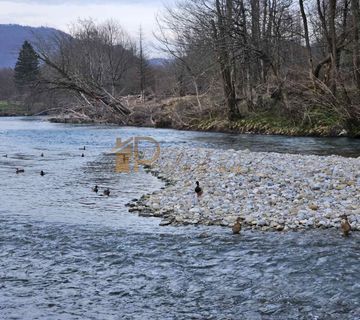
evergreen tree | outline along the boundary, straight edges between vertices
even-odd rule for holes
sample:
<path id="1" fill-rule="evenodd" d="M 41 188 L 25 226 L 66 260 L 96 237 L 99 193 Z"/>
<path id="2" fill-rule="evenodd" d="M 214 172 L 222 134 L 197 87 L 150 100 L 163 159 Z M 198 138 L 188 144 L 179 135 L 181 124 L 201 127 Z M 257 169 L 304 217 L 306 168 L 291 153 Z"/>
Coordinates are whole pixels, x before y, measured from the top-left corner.
<path id="1" fill-rule="evenodd" d="M 37 54 L 30 43 L 27 41 L 25 41 L 22 46 L 21 50 L 20 50 L 17 62 L 15 68 L 15 72 L 14 76 L 17 87 L 21 90 L 25 89 L 34 85 L 38 78 L 39 74 L 39 62 Z"/>

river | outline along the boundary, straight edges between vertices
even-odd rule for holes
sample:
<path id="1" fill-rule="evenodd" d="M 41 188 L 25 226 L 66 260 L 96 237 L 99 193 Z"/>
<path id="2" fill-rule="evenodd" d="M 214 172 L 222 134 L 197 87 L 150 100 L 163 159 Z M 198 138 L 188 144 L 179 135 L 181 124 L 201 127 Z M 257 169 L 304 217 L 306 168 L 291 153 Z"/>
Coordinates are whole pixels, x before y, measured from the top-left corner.
<path id="1" fill-rule="evenodd" d="M 344 138 L 297 138 L 273 136 L 243 135 L 110 126 L 53 124 L 38 118 L 0 118 L 0 176 L 2 186 L 0 196 L 0 319 L 285 319 L 358 319 L 360 312 L 360 233 L 354 233 L 350 238 L 343 238 L 337 230 L 318 230 L 302 232 L 268 233 L 245 231 L 239 236 L 233 236 L 228 229 L 219 227 L 160 227 L 157 218 L 143 218 L 128 212 L 124 205 L 130 200 L 163 187 L 163 183 L 145 172 L 115 174 L 114 159 L 106 153 L 114 146 L 116 137 L 151 136 L 162 146 L 182 144 L 212 147 L 312 154 L 340 154 L 346 156 L 360 156 L 360 140 Z M 110 197 L 99 196 L 90 190 L 96 183 L 102 191 L 106 186 L 111 189 Z M 15 174 L 15 167 L 26 169 L 23 174 Z M 198 236 L 205 231 L 210 236 L 206 238 Z M 40 170 L 45 170 L 46 176 L 40 176 Z"/>

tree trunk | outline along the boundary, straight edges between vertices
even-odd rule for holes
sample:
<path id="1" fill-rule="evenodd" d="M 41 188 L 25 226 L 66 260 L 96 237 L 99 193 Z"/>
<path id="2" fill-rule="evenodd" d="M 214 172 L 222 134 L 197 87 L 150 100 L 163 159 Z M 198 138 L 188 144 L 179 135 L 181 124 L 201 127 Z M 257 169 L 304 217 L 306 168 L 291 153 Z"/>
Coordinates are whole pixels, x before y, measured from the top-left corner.
<path id="1" fill-rule="evenodd" d="M 360 88 L 360 58 L 359 37 L 359 25 L 360 21 L 359 6 L 359 0 L 351 0 L 351 5 L 353 24 L 353 58 L 354 76 L 356 85 L 359 90 Z"/>
<path id="2" fill-rule="evenodd" d="M 216 1 L 217 24 L 212 20 L 213 35 L 215 42 L 215 47 L 219 64 L 221 71 L 221 75 L 223 84 L 224 96 L 228 111 L 228 118 L 230 121 L 235 120 L 240 116 L 237 106 L 236 101 L 236 95 L 234 82 L 232 78 L 232 67 L 230 57 L 228 42 L 229 31 L 227 27 L 232 21 L 232 0 L 226 0 L 226 17 L 222 12 L 219 0 Z"/>
<path id="3" fill-rule="evenodd" d="M 313 82 L 314 79 L 314 73 L 313 60 L 311 48 L 310 44 L 308 26 L 307 19 L 303 3 L 303 0 L 299 0 L 300 9 L 303 22 L 304 29 L 304 33 L 306 46 L 308 58 L 309 69 L 310 73 L 310 77 Z"/>
<path id="4" fill-rule="evenodd" d="M 252 41 L 253 45 L 255 48 L 260 49 L 260 9 L 259 0 L 251 0 L 251 27 Z M 258 83 L 259 79 L 260 79 L 261 69 L 260 61 L 256 56 L 252 64 L 253 66 L 252 75 L 253 81 L 254 83 Z"/>
<path id="5" fill-rule="evenodd" d="M 143 36 L 142 29 L 140 26 L 139 35 L 139 62 L 140 82 L 140 94 L 142 103 L 146 102 L 145 101 L 145 60 L 143 48 Z"/>
<path id="6" fill-rule="evenodd" d="M 336 88 L 337 70 L 337 58 L 336 37 L 335 19 L 336 15 L 336 0 L 329 0 L 329 36 L 330 40 L 331 56 L 331 60 L 330 81 L 330 89 L 335 96 L 336 92 Z"/>
<path id="7" fill-rule="evenodd" d="M 267 46 L 267 42 L 268 40 L 266 36 L 266 31 L 268 8 L 268 0 L 263 0 L 263 16 L 262 23 L 261 40 L 262 44 L 261 49 L 264 50 Z M 261 71 L 262 69 L 261 75 L 263 83 L 266 83 L 267 78 L 267 74 L 269 67 L 262 59 L 261 61 Z"/>

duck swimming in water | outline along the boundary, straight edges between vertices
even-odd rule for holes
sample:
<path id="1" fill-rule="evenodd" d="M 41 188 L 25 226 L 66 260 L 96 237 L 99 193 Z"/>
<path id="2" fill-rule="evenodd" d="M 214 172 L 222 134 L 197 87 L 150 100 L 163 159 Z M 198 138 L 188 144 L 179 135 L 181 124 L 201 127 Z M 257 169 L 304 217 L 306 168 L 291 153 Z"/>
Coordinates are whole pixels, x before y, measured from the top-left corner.
<path id="1" fill-rule="evenodd" d="M 98 187 L 96 184 L 95 186 L 92 190 L 97 193 L 98 191 Z"/>
<path id="2" fill-rule="evenodd" d="M 108 188 L 104 190 L 103 193 L 105 196 L 110 196 L 110 192 L 109 188 Z"/>
<path id="3" fill-rule="evenodd" d="M 81 150 L 86 150 L 86 149 L 85 145 L 84 147 L 78 149 Z"/>
<path id="4" fill-rule="evenodd" d="M 23 169 L 16 168 L 16 174 L 23 173 L 24 173 L 25 170 Z"/>
<path id="5" fill-rule="evenodd" d="M 200 197 L 203 193 L 203 191 L 199 184 L 199 181 L 196 181 L 196 185 L 195 192 L 198 197 Z"/>
<path id="6" fill-rule="evenodd" d="M 44 157 L 44 155 L 45 154 L 41 153 L 41 157 Z"/>
<path id="7" fill-rule="evenodd" d="M 42 170 L 41 169 L 40 175 L 43 176 L 45 175 L 44 171 Z"/>
<path id="8" fill-rule="evenodd" d="M 233 234 L 239 234 L 241 230 L 241 221 L 240 223 L 241 218 L 239 217 L 238 217 L 235 223 L 232 227 L 232 230 Z"/>
<path id="9" fill-rule="evenodd" d="M 83 154 L 82 152 L 81 157 L 84 157 L 84 153 Z"/>
<path id="10" fill-rule="evenodd" d="M 341 229 L 343 233 L 344 236 L 349 236 L 349 234 L 351 230 L 351 226 L 346 215 L 343 215 L 339 218 L 343 219 L 341 221 Z"/>

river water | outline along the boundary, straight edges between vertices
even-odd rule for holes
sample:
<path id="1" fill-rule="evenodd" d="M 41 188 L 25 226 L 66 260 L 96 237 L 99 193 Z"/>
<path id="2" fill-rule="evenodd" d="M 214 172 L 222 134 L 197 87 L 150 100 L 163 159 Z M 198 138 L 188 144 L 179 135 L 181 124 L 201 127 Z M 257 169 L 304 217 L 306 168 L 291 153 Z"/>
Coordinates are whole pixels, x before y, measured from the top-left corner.
<path id="1" fill-rule="evenodd" d="M 0 118 L 0 176 L 1 180 L 0 205 L 0 319 L 325 319 L 360 319 L 360 235 L 356 232 L 346 240 L 335 230 L 319 230 L 303 232 L 269 233 L 246 231 L 234 237 L 227 228 L 215 227 L 159 227 L 157 218 L 142 218 L 128 212 L 124 205 L 130 200 L 143 194 L 163 187 L 163 183 L 142 171 L 130 174 L 114 174 L 114 158 L 106 154 L 113 146 L 117 137 L 152 136 L 163 146 L 181 144 L 226 148 L 302 153 L 360 155 L 360 141 L 345 138 L 327 139 L 205 133 L 141 128 L 52 124 L 37 118 Z M 111 189 L 111 197 L 96 195 L 91 189 L 96 183 L 102 191 L 106 186 Z M 25 174 L 15 174 L 15 167 L 25 168 Z M 210 236 L 205 238 L 198 236 L 205 231 Z M 44 170 L 47 174 L 41 178 L 39 171 Z M 78 150 L 85 145 L 87 150 Z"/>

